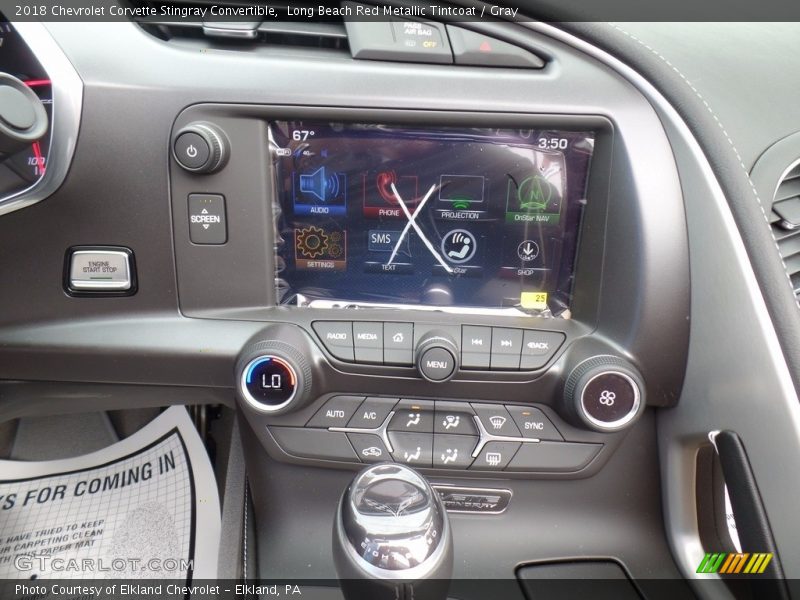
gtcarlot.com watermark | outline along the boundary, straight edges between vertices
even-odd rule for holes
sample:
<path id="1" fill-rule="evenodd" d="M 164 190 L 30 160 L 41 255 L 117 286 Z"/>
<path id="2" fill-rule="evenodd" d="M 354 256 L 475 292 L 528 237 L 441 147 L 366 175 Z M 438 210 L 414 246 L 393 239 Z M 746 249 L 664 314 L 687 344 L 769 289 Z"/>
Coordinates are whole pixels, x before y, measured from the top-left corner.
<path id="1" fill-rule="evenodd" d="M 95 558 L 68 559 L 59 557 L 20 555 L 15 558 L 14 563 L 16 569 L 23 572 L 76 573 L 142 573 L 146 572 L 157 573 L 179 573 L 193 570 L 193 560 L 186 559 L 154 558 L 144 560 L 140 558 L 115 558 L 111 559 Z"/>

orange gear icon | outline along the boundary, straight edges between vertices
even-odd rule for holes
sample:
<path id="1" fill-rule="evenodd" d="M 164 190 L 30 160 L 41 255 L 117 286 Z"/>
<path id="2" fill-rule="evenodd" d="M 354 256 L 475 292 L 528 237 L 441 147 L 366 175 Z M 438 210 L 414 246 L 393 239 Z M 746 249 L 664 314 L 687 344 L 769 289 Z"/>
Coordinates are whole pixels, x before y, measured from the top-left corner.
<path id="1" fill-rule="evenodd" d="M 313 259 L 323 255 L 328 249 L 328 243 L 329 237 L 324 230 L 315 226 L 310 226 L 303 229 L 296 231 L 296 249 L 305 257 Z"/>

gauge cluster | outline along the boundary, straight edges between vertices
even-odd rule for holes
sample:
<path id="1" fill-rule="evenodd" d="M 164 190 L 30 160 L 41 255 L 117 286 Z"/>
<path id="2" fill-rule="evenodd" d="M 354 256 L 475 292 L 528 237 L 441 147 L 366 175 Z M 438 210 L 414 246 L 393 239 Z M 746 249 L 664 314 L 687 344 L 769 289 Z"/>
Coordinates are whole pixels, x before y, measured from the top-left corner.
<path id="1" fill-rule="evenodd" d="M 0 20 L 0 72 L 14 76 L 27 85 L 39 98 L 44 106 L 49 121 L 52 125 L 53 105 L 52 87 L 49 76 L 13 26 L 7 22 Z M 47 169 L 51 140 L 50 127 L 47 133 L 40 139 L 8 157 L 0 157 L 0 199 L 8 197 L 27 189 L 35 184 L 44 176 Z"/>

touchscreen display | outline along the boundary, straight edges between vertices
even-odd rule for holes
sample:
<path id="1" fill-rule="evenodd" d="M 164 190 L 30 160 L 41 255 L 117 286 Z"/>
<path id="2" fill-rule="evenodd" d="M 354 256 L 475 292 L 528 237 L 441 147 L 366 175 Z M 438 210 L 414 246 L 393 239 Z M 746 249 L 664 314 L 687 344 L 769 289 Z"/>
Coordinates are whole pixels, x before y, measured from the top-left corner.
<path id="1" fill-rule="evenodd" d="M 488 309 L 553 316 L 568 314 L 580 221 L 586 200 L 587 177 L 594 146 L 593 132 L 516 129 L 466 129 L 302 121 L 276 121 L 269 124 L 270 152 L 274 165 L 277 192 L 276 237 L 277 290 L 280 303 L 304 306 L 378 305 Z"/>

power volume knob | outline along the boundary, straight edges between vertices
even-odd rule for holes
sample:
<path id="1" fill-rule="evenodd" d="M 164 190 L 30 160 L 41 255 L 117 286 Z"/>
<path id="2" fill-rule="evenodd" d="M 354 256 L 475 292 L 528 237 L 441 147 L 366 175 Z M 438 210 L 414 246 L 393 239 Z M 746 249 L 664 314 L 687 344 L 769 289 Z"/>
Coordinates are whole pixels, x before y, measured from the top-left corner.
<path id="1" fill-rule="evenodd" d="M 200 174 L 209 174 L 220 170 L 227 161 L 229 153 L 229 145 L 226 135 L 216 126 L 210 123 L 196 122 L 190 124 L 178 131 L 173 142 L 173 155 L 178 164 L 187 171 Z"/>
<path id="2" fill-rule="evenodd" d="M 612 356 L 596 356 L 581 363 L 570 373 L 565 386 L 565 399 L 582 423 L 592 429 L 604 432 L 617 431 L 629 426 L 641 415 L 645 404 L 643 379 L 637 370 L 625 360 Z"/>
<path id="3" fill-rule="evenodd" d="M 416 352 L 416 363 L 418 371 L 423 378 L 429 381 L 438 383 L 450 380 L 455 374 L 458 368 L 458 347 L 451 337 L 444 333 L 434 331 L 424 336 L 417 345 Z"/>
<path id="4" fill-rule="evenodd" d="M 293 347 L 278 340 L 266 340 L 254 344 L 243 351 L 236 367 L 237 374 L 238 392 L 244 402 L 250 407 L 261 413 L 278 414 L 284 413 L 306 402 L 311 383 L 311 369 L 305 357 Z"/>

